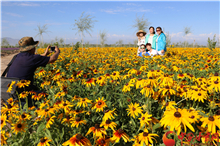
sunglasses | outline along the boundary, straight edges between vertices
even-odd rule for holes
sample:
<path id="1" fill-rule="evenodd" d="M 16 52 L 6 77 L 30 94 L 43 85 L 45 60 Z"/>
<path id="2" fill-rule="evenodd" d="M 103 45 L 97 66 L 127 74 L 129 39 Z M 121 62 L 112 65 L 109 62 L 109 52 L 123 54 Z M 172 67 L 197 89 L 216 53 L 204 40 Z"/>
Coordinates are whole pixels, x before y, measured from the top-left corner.
<path id="1" fill-rule="evenodd" d="M 157 32 L 162 30 L 156 30 Z"/>
<path id="2" fill-rule="evenodd" d="M 144 46 L 140 48 L 142 49 L 146 48 L 144 47 Z"/>

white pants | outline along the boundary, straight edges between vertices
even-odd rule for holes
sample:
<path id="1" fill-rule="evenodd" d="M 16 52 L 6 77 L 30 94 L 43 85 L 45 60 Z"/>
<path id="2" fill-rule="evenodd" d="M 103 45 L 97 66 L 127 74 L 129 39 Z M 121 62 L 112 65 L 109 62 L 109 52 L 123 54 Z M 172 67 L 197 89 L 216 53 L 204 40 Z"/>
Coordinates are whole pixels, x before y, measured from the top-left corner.
<path id="1" fill-rule="evenodd" d="M 162 56 L 166 53 L 165 52 L 161 53 L 163 52 L 159 51 L 157 53 Z"/>

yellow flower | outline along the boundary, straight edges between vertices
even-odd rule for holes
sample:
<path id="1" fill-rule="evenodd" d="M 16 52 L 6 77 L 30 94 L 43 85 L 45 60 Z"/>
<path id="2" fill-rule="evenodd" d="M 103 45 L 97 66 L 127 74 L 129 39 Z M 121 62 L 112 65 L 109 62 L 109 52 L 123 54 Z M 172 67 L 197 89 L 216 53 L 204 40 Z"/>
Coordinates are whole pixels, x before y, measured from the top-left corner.
<path id="1" fill-rule="evenodd" d="M 95 124 L 95 126 L 90 128 L 89 129 L 86 135 L 86 136 L 92 132 L 93 132 L 93 137 L 103 137 L 103 135 L 107 135 L 106 130 L 105 129 L 100 127 L 100 124 Z"/>
<path id="2" fill-rule="evenodd" d="M 121 129 L 114 131 L 113 137 L 111 138 L 113 142 L 114 141 L 116 143 L 118 143 L 121 138 L 126 142 L 127 142 L 131 141 L 129 140 L 129 136 Z"/>
<path id="3" fill-rule="evenodd" d="M 53 140 L 48 139 L 50 138 L 45 137 L 43 138 L 41 138 L 40 141 L 37 146 L 50 146 L 49 142 Z"/>
<path id="4" fill-rule="evenodd" d="M 81 120 L 81 118 L 80 117 L 76 117 L 72 122 L 71 120 L 71 125 L 72 123 L 71 127 L 77 127 L 78 129 L 79 124 L 86 124 L 86 120 Z"/>
<path id="5" fill-rule="evenodd" d="M 129 115 L 132 116 L 134 119 L 136 115 L 137 116 L 142 113 L 142 110 L 138 103 L 133 104 L 132 102 L 131 104 L 127 106 L 130 108 L 126 109 L 128 112 L 128 117 Z"/>
<path id="6" fill-rule="evenodd" d="M 11 92 L 14 84 L 16 83 L 16 81 L 12 81 L 11 84 L 7 85 L 8 87 L 8 88 L 7 92 Z"/>
<path id="7" fill-rule="evenodd" d="M 50 127 L 53 123 L 54 122 L 54 118 L 56 118 L 56 116 L 54 116 L 46 118 L 47 123 L 46 124 L 46 128 L 50 128 Z"/>
<path id="8" fill-rule="evenodd" d="M 150 115 L 146 112 L 145 114 L 141 114 L 143 115 L 139 118 L 140 122 L 140 128 L 145 125 L 146 127 L 148 123 L 149 126 L 149 121 L 151 121 L 153 120 L 149 117 L 152 117 L 152 115 Z"/>
<path id="9" fill-rule="evenodd" d="M 10 129 L 14 130 L 12 131 L 15 132 L 16 135 L 18 132 L 25 132 L 26 126 L 27 124 L 21 121 L 19 121 L 15 124 L 12 124 L 13 127 Z"/>
<path id="10" fill-rule="evenodd" d="M 166 110 L 164 113 L 163 117 L 160 121 L 161 125 L 165 127 L 168 126 L 170 126 L 170 131 L 177 130 L 177 134 L 179 135 L 181 131 L 181 123 L 184 127 L 184 131 L 186 132 L 186 126 L 192 131 L 194 132 L 195 131 L 193 127 L 190 123 L 190 118 L 189 120 L 190 115 L 186 109 L 169 109 L 171 110 Z"/>
<path id="11" fill-rule="evenodd" d="M 109 119 L 111 120 L 114 119 L 114 115 L 118 116 L 117 115 L 115 112 L 116 108 L 113 110 L 105 110 L 105 113 L 103 117 L 103 121 L 105 121 Z"/>
<path id="12" fill-rule="evenodd" d="M 143 132 L 139 134 L 138 135 L 139 141 L 140 141 L 142 146 L 145 144 L 147 146 L 151 144 L 149 143 L 153 143 L 153 140 L 151 139 L 157 140 L 152 136 L 156 136 L 160 137 L 156 134 L 153 134 L 149 133 L 147 129 L 144 129 L 144 132 Z"/>
<path id="13" fill-rule="evenodd" d="M 129 83 L 125 84 L 122 90 L 122 92 L 126 92 L 131 90 L 130 87 L 135 85 L 131 84 L 133 83 Z"/>
<path id="14" fill-rule="evenodd" d="M 7 117 L 7 115 L 5 114 L 1 114 L 1 129 L 6 125 Z"/>
<path id="15" fill-rule="evenodd" d="M 88 99 L 89 98 L 80 98 L 78 102 L 77 103 L 78 108 L 79 107 L 84 106 L 82 107 L 87 107 L 89 102 L 90 103 L 93 101 Z"/>
<path id="16" fill-rule="evenodd" d="M 106 104 L 105 101 L 107 101 L 103 99 L 103 97 L 100 99 L 99 97 L 98 100 L 96 98 L 96 103 L 95 104 L 92 108 L 92 109 L 96 109 L 96 113 L 97 112 L 103 111 L 103 109 L 108 106 Z"/>
<path id="17" fill-rule="evenodd" d="M 106 130 L 109 128 L 111 128 L 114 132 L 114 128 L 116 128 L 117 124 L 115 122 L 111 122 L 108 118 L 108 120 L 104 121 L 100 124 L 101 128 L 103 125 Z"/>
<path id="18" fill-rule="evenodd" d="M 67 141 L 62 144 L 64 146 L 92 146 L 89 140 L 81 135 L 82 134 L 76 134 Z"/>
<path id="19" fill-rule="evenodd" d="M 31 82 L 30 80 L 21 80 L 15 85 L 19 87 L 17 88 L 24 88 L 25 86 L 29 86 Z"/>
<path id="20" fill-rule="evenodd" d="M 215 134 L 216 132 L 216 125 L 219 129 L 220 127 L 220 121 L 218 117 L 219 116 L 213 115 L 215 116 L 204 117 L 199 120 L 203 122 L 204 123 L 200 126 L 204 128 L 205 128 L 207 124 L 208 128 L 208 131 L 211 132 L 213 133 L 211 134 Z"/>

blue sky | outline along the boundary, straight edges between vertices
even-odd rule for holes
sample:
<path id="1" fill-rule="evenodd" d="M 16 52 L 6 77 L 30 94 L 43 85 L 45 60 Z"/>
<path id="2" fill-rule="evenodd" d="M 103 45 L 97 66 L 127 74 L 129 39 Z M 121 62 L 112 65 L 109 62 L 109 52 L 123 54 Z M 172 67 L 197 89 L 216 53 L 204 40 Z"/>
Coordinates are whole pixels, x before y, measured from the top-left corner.
<path id="1" fill-rule="evenodd" d="M 107 31 L 107 43 L 114 43 L 120 39 L 125 43 L 133 43 L 135 39 L 137 39 L 136 35 L 137 29 L 131 27 L 135 22 L 136 16 L 140 17 L 144 14 L 145 18 L 147 18 L 150 23 L 150 25 L 155 27 L 159 26 L 165 29 L 165 32 L 169 32 L 171 38 L 171 42 L 185 41 L 186 39 L 183 33 L 184 27 L 191 27 L 192 33 L 187 36 L 187 40 L 191 43 L 195 40 L 199 44 L 206 45 L 208 37 L 213 37 L 215 33 L 219 37 L 219 7 L 220 9 L 219 1 L 214 1 L 210 2 L 206 1 L 197 1 L 193 2 L 187 1 L 183 2 L 175 1 L 147 1 L 143 2 L 129 1 L 114 1 L 90 2 L 86 1 L 82 2 L 76 1 L 67 1 L 63 2 L 59 1 L 48 1 L 40 2 L 36 1 L 24 2 L 20 1 L 12 2 L 3 1 L 5 2 L 1 2 L 1 37 L 10 37 L 14 39 L 19 39 L 25 36 L 31 36 L 40 41 L 40 37 L 35 37 L 37 33 L 37 25 L 42 25 L 47 24 L 48 28 L 48 34 L 43 34 L 44 41 L 49 42 L 56 37 L 65 39 L 67 43 L 75 43 L 80 40 L 80 36 L 76 34 L 77 30 L 72 30 L 75 19 L 78 19 L 83 11 L 87 14 L 92 15 L 97 22 L 95 22 L 91 32 L 92 38 L 89 34 L 85 33 L 84 42 L 97 43 L 97 33 L 104 30 Z"/>

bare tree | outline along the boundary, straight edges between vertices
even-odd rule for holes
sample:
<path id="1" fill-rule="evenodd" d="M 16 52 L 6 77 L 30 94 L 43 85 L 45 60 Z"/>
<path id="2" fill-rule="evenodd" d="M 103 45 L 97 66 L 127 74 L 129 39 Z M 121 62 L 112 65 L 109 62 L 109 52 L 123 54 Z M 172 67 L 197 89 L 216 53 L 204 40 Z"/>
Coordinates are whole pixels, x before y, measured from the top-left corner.
<path id="1" fill-rule="evenodd" d="M 100 36 L 100 43 L 103 48 L 107 39 L 106 38 L 106 34 L 107 34 L 105 30 L 104 29 L 102 33 L 101 30 L 99 34 Z"/>
<path id="2" fill-rule="evenodd" d="M 81 34 L 82 50 L 82 54 L 83 52 L 83 41 L 84 31 L 86 31 L 91 36 L 90 32 L 88 31 L 92 31 L 94 21 L 95 22 L 97 21 L 92 19 L 95 17 L 89 17 L 92 15 L 88 15 L 84 16 L 84 12 L 83 11 L 79 19 L 77 20 L 75 20 L 75 25 L 74 23 L 75 28 L 72 29 L 76 29 L 79 31 L 76 33 Z"/>
<path id="3" fill-rule="evenodd" d="M 39 35 L 41 38 L 41 48 L 43 45 L 43 33 L 44 33 L 48 34 L 46 33 L 51 31 L 47 31 L 48 27 L 47 29 L 47 24 L 44 24 L 42 27 L 39 25 L 37 25 L 38 29 L 34 29 L 39 32 L 38 33 L 35 37 Z"/>
<path id="4" fill-rule="evenodd" d="M 136 15 L 136 18 L 134 22 L 134 25 L 131 26 L 134 28 L 136 28 L 136 31 L 142 30 L 146 32 L 147 29 L 150 24 L 151 23 L 147 21 L 149 20 L 144 18 L 144 13 L 142 17 L 140 17 Z"/>
<path id="5" fill-rule="evenodd" d="M 184 27 L 184 36 L 186 36 L 186 40 L 185 47 L 186 47 L 188 43 L 187 42 L 187 35 L 191 33 L 192 33 L 191 28 L 189 27 Z"/>
<path id="6" fill-rule="evenodd" d="M 64 41 L 63 37 L 62 39 L 61 37 L 59 41 L 62 46 L 64 42 Z"/>

